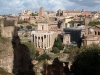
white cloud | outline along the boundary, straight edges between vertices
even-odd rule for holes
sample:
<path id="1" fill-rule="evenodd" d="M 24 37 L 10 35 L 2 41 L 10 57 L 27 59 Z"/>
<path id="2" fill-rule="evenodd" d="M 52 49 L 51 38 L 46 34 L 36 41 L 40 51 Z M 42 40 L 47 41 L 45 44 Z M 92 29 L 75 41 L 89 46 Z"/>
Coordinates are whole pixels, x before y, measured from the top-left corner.
<path id="1" fill-rule="evenodd" d="M 82 8 L 89 10 L 93 9 L 94 10 L 99 10 L 99 5 L 100 7 L 99 3 L 100 5 L 100 0 L 0 0 L 0 14 L 4 14 L 15 13 L 19 13 L 21 10 L 25 9 L 29 9 L 33 11 L 38 11 L 41 6 L 43 6 L 46 11 L 49 10 L 53 11 L 57 11 L 59 9 L 71 9 L 71 10 L 75 8 L 76 9 L 84 9 Z"/>

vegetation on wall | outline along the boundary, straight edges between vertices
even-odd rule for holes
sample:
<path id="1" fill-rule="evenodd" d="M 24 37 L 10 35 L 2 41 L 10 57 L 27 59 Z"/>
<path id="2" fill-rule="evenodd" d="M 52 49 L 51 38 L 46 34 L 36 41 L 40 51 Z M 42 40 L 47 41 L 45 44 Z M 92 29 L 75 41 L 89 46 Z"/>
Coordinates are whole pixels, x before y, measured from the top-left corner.
<path id="1" fill-rule="evenodd" d="M 9 38 L 3 37 L 1 35 L 0 39 L 0 43 L 5 44 L 10 41 Z"/>
<path id="2" fill-rule="evenodd" d="M 36 49 L 34 45 L 34 43 L 28 42 L 23 42 L 23 44 L 24 44 L 28 47 L 31 59 L 36 59 L 37 55 L 37 53 Z"/>
<path id="3" fill-rule="evenodd" d="M 29 25 L 25 27 L 28 29 L 32 29 L 32 26 Z"/>
<path id="4" fill-rule="evenodd" d="M 20 20 L 19 19 L 18 24 L 27 23 L 29 22 L 24 20 Z"/>
<path id="5" fill-rule="evenodd" d="M 35 24 L 29 24 L 34 27 L 38 25 Z"/>
<path id="6" fill-rule="evenodd" d="M 91 26 L 100 25 L 100 21 L 92 21 L 91 23 L 90 21 L 88 25 Z"/>
<path id="7" fill-rule="evenodd" d="M 0 69 L 0 75 L 14 75 L 12 74 L 7 72 L 1 68 Z"/>
<path id="8" fill-rule="evenodd" d="M 67 23 L 73 23 L 71 24 L 78 23 L 84 24 L 84 21 L 71 21 Z"/>

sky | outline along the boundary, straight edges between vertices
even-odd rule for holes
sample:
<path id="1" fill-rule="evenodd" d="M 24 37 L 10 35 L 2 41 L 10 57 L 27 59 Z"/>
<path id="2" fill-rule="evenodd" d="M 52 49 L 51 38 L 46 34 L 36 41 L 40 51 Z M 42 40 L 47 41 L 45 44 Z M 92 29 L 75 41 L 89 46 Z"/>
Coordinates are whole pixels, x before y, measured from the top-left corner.
<path id="1" fill-rule="evenodd" d="M 42 7 L 40 6 L 44 7 L 44 10 L 47 11 L 56 11 L 60 9 L 65 10 L 74 10 L 72 9 L 80 10 L 84 9 L 90 11 L 90 10 L 95 11 L 99 11 L 100 10 L 99 6 L 100 8 L 100 0 L 0 0 L 0 15 L 7 14 L 17 14 L 21 12 L 21 10 L 32 10 L 33 12 L 36 11 L 38 12 L 40 7 Z"/>

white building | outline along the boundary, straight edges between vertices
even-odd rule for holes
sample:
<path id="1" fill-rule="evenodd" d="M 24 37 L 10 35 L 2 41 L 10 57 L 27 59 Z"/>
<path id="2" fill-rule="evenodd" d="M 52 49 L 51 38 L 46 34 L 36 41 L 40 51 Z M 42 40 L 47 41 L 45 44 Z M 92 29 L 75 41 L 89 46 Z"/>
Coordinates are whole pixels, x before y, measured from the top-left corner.
<path id="1" fill-rule="evenodd" d="M 38 27 L 36 31 L 32 31 L 31 34 L 31 42 L 35 42 L 34 43 L 37 48 L 49 49 L 52 48 L 56 37 L 57 37 L 57 32 L 53 31 L 49 31 L 48 28 L 49 30 L 48 26 L 49 27 L 47 22 L 38 22 Z"/>

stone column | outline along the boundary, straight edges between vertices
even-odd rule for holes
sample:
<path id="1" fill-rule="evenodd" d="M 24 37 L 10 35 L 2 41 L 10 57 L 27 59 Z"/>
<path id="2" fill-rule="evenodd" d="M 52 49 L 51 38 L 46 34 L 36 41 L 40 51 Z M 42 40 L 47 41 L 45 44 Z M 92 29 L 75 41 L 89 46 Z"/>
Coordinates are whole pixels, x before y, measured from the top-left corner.
<path id="1" fill-rule="evenodd" d="M 49 49 L 50 47 L 50 41 L 51 43 L 50 38 L 50 33 L 49 36 Z"/>
<path id="2" fill-rule="evenodd" d="M 44 45 L 44 34 L 43 37 L 43 50 L 45 48 Z"/>
<path id="3" fill-rule="evenodd" d="M 40 37 L 40 49 L 41 47 L 41 42 L 42 44 L 41 38 L 41 34 Z"/>
<path id="4" fill-rule="evenodd" d="M 49 33 L 48 36 L 48 42 L 47 40 L 48 44 L 48 49 L 49 47 Z"/>
<path id="5" fill-rule="evenodd" d="M 37 49 L 38 47 L 38 34 L 37 36 Z"/>
<path id="6" fill-rule="evenodd" d="M 52 33 L 52 47 L 53 45 L 54 37 L 53 39 L 54 35 Z"/>
<path id="7" fill-rule="evenodd" d="M 53 34 L 50 34 L 50 47 L 52 47 L 52 40 L 51 35 Z"/>
<path id="8" fill-rule="evenodd" d="M 35 43 L 35 33 L 34 35 L 34 45 Z"/>
<path id="9" fill-rule="evenodd" d="M 33 33 L 31 36 L 31 42 L 33 42 Z"/>
<path id="10" fill-rule="evenodd" d="M 46 50 L 48 47 L 47 43 L 48 45 L 47 40 L 47 33 L 46 35 Z"/>

